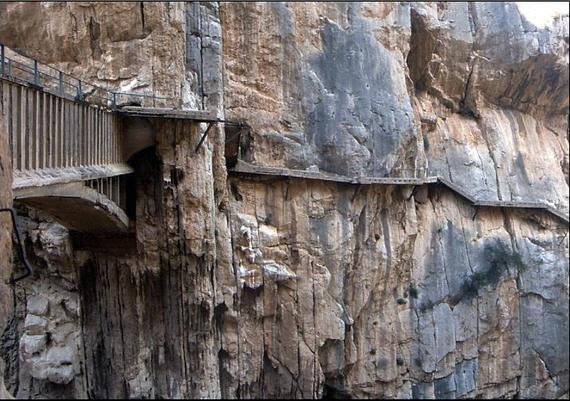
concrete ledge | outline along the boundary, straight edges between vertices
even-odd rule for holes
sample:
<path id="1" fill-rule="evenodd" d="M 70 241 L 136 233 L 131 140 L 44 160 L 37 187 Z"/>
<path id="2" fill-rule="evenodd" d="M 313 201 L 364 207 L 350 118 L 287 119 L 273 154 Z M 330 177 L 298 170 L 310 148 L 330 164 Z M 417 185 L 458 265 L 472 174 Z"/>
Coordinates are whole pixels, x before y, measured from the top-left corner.
<path id="1" fill-rule="evenodd" d="M 14 190 L 14 199 L 46 212 L 66 227 L 72 230 L 84 233 L 104 233 L 127 232 L 129 225 L 129 220 L 124 211 L 107 197 L 80 182 L 76 183 L 61 184 L 30 188 L 18 189 Z"/>
<path id="2" fill-rule="evenodd" d="M 118 164 L 98 165 L 61 168 L 49 168 L 34 170 L 14 170 L 12 188 L 15 190 L 27 188 L 35 188 L 49 185 L 60 184 L 125 175 L 134 172 L 134 169 L 127 164 L 123 163 Z"/>
<path id="3" fill-rule="evenodd" d="M 213 112 L 202 110 L 183 110 L 167 108 L 147 108 L 132 106 L 126 106 L 116 110 L 120 115 L 142 117 L 155 118 L 178 119 L 191 120 L 199 122 L 220 122 L 215 112 Z"/>

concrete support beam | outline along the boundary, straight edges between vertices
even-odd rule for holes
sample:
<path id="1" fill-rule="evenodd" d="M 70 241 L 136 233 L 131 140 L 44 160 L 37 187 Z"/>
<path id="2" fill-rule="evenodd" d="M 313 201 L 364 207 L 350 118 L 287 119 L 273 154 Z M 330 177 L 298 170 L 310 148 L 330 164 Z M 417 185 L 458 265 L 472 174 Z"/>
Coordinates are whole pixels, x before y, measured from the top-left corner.
<path id="1" fill-rule="evenodd" d="M 80 182 L 74 183 L 52 185 L 33 188 L 14 189 L 14 198 L 16 202 L 21 202 L 41 210 L 51 215 L 63 225 L 68 228 L 75 231 L 91 234 L 125 232 L 129 229 L 129 220 L 124 211 L 107 197 Z"/>
<path id="2" fill-rule="evenodd" d="M 13 178 L 12 189 L 17 190 L 27 188 L 34 188 L 52 185 L 91 180 L 96 179 L 113 177 L 132 173 L 135 170 L 126 163 L 116 163 L 118 164 L 97 165 L 73 167 L 61 168 L 50 168 L 35 170 L 13 171 Z"/>

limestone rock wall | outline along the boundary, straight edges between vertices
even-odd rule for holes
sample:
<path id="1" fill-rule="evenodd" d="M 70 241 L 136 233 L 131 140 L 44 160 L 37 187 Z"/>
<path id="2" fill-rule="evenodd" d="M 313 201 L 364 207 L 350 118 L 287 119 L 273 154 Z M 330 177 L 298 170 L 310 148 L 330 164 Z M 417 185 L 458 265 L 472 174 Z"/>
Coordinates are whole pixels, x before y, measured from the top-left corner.
<path id="1" fill-rule="evenodd" d="M 476 198 L 488 200 L 539 200 L 568 211 L 568 17 L 560 18 L 551 30 L 539 30 L 524 19 L 513 3 L 348 3 L 322 4 L 250 3 L 223 5 L 226 108 L 228 116 L 245 117 L 255 130 L 250 161 L 260 164 L 325 171 L 349 175 L 442 175 L 469 189 Z"/>
<path id="2" fill-rule="evenodd" d="M 183 3 L 134 3 L 122 2 L 110 4 L 83 2 L 37 3 L 13 2 L 0 5 L 2 20 L 0 27 L 0 38 L 3 43 L 75 76 L 108 87 L 127 91 L 152 92 L 165 96 L 182 97 L 183 89 L 190 83 L 186 80 L 184 55 L 185 49 L 185 16 Z"/>
<path id="3" fill-rule="evenodd" d="M 4 331 L 9 323 L 9 320 L 12 315 L 14 302 L 12 290 L 6 281 L 9 280 L 12 273 L 12 262 L 11 258 L 12 248 L 12 223 L 9 213 L 4 212 L 0 214 L 0 332 Z M 7 208 L 12 206 L 12 193 L 11 189 L 12 183 L 10 146 L 6 126 L 3 122 L 0 127 L 0 208 Z M 3 378 L 5 369 L 4 360 L 0 357 L 0 398 L 8 398 L 10 394 L 6 392 Z M 4 115 L 8 112 L 3 109 L 4 102 L 0 102 L 0 121 L 4 122 Z M 4 86 L 0 84 L 0 94 L 4 96 L 3 90 Z"/>
<path id="4" fill-rule="evenodd" d="M 87 378 L 84 374 L 83 341 L 81 330 L 81 313 L 78 289 L 78 272 L 76 258 L 81 258 L 80 254 L 74 255 L 68 230 L 48 217 L 30 209 L 19 208 L 18 224 L 25 234 L 25 245 L 29 261 L 34 268 L 33 276 L 18 282 L 13 288 L 15 297 L 14 310 L 8 325 L 2 336 L 3 355 L 10 369 L 6 373 L 8 389 L 19 398 L 36 398 L 48 395 L 59 398 L 82 398 L 86 397 L 85 384 Z"/>
<path id="5" fill-rule="evenodd" d="M 413 7 L 412 12 L 412 49 L 407 59 L 416 90 L 415 102 L 420 119 L 426 128 L 423 132 L 430 169 L 464 187 L 468 187 L 477 198 L 493 200 L 539 200 L 568 211 L 568 73 L 568 17 L 559 19 L 550 31 L 537 29 L 527 22 L 511 3 L 450 3 L 436 7 Z"/>
<path id="6" fill-rule="evenodd" d="M 27 249 L 36 268 L 35 276 L 0 294 L 15 309 L 1 310 L 2 354 L 8 391 L 19 397 L 203 397 L 381 397 L 392 398 L 559 397 L 568 395 L 568 339 L 569 249 L 567 225 L 542 212 L 475 207 L 439 185 L 415 187 L 354 185 L 308 180 L 227 175 L 222 128 L 212 129 L 198 153 L 193 151 L 205 127 L 188 123 L 156 122 L 156 145 L 133 158 L 136 224 L 134 244 L 107 251 L 85 249 L 70 232 L 32 209 L 20 209 Z M 422 176 L 435 173 L 449 178 L 480 199 L 543 201 L 568 211 L 568 18 L 563 18 L 549 31 L 536 29 L 520 16 L 514 4 L 466 3 L 220 3 L 151 3 L 13 3 L 0 5 L 0 41 L 81 76 L 106 85 L 179 97 L 187 107 L 215 110 L 220 117 L 245 120 L 251 127 L 242 154 L 251 163 L 357 176 Z M 9 159 L 0 134 L 0 163 Z M 9 166 L 0 170 L 0 180 L 10 181 Z M 10 246 L 9 235 L 2 235 L 0 243 Z M 0 195 L 10 201 L 9 190 Z"/>
<path id="7" fill-rule="evenodd" d="M 329 4 L 260 3 L 224 4 L 222 14 L 224 41 L 226 110 L 229 116 L 245 117 L 256 132 L 253 159 L 259 164 L 284 166 L 300 169 L 312 168 L 347 175 L 382 175 L 389 172 L 411 173 L 414 168 L 425 168 L 426 163 L 419 139 L 419 129 L 407 90 L 406 57 L 409 48 L 410 18 L 409 5 L 394 3 L 360 4 L 340 3 Z"/>
<path id="8" fill-rule="evenodd" d="M 319 397 L 323 394 L 363 397 L 414 398 L 543 396 L 556 398 L 567 389 L 567 334 L 568 248 L 565 228 L 553 220 L 538 221 L 521 213 L 484 210 L 478 212 L 452 193 L 435 187 L 420 196 L 394 187 L 371 188 L 301 181 L 265 183 L 232 179 L 235 200 L 232 224 L 235 269 L 241 289 L 240 309 L 226 311 L 226 316 L 236 315 L 237 327 L 224 325 L 225 337 L 238 337 L 238 348 L 223 346 L 237 361 L 235 392 L 246 382 L 249 396 Z M 509 256 L 508 266 L 493 285 L 483 285 L 473 294 L 466 285 L 496 266 L 504 249 Z M 525 267 L 515 264 L 516 254 L 521 255 Z M 552 340 L 561 346 L 553 353 Z M 249 356 L 240 364 L 240 354 Z M 281 275 L 272 274 L 277 268 Z"/>

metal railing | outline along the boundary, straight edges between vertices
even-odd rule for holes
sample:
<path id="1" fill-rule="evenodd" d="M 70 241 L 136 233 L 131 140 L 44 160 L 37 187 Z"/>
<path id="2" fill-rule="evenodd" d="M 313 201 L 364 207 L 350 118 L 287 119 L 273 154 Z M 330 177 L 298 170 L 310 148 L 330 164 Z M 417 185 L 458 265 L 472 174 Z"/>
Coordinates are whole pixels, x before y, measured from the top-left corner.
<path id="1" fill-rule="evenodd" d="M 124 176 L 114 176 L 112 177 L 101 178 L 87 181 L 86 180 L 85 185 L 104 195 L 122 209 L 126 210 L 126 182 Z"/>
<path id="2" fill-rule="evenodd" d="M 91 103 L 109 109 L 115 109 L 123 105 L 139 105 L 145 107 L 158 107 L 181 108 L 182 99 L 160 96 L 154 94 L 114 91 L 75 77 L 69 74 L 20 53 L 0 43 L 0 77 L 12 81 L 31 86 L 44 91 L 79 102 Z"/>

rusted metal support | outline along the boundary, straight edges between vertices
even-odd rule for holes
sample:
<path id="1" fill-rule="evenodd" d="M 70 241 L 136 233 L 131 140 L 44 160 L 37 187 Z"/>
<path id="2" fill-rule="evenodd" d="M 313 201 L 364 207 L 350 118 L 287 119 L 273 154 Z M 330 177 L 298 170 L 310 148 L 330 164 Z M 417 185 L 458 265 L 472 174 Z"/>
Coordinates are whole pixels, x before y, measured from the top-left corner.
<path id="1" fill-rule="evenodd" d="M 209 123 L 207 128 L 203 135 L 202 136 L 197 146 L 196 145 L 195 153 L 197 153 L 200 147 L 204 141 L 209 132 L 211 128 L 214 123 L 210 122 L 212 123 Z"/>
<path id="2" fill-rule="evenodd" d="M 20 260 L 24 266 L 27 272 L 15 278 L 12 273 L 10 279 L 5 283 L 12 285 L 21 280 L 27 277 L 32 274 L 32 269 L 26 257 L 22 243 L 20 234 L 19 229 L 16 223 L 16 211 L 12 208 L 1 208 L 0 212 L 9 212 L 11 216 L 11 219 L 16 239 L 17 247 L 17 252 Z"/>
<path id="3" fill-rule="evenodd" d="M 416 185 L 414 185 L 410 195 L 407 199 L 408 201 L 413 197 L 414 197 L 417 191 L 418 186 Z"/>

